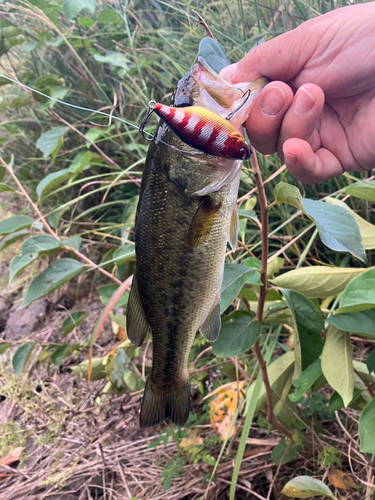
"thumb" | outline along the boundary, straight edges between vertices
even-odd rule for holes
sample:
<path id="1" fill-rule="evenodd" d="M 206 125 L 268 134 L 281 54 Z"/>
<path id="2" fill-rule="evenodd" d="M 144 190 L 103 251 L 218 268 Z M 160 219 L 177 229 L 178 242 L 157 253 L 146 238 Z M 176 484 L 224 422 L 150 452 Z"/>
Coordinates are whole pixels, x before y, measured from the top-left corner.
<path id="1" fill-rule="evenodd" d="M 313 51 L 305 45 L 306 37 L 305 32 L 297 28 L 260 45 L 253 49 L 242 59 L 237 64 L 234 72 L 231 76 L 231 82 L 234 84 L 247 81 L 254 81 L 262 77 L 266 77 L 272 80 L 280 80 L 285 82 L 289 82 L 297 75 L 311 55 Z"/>

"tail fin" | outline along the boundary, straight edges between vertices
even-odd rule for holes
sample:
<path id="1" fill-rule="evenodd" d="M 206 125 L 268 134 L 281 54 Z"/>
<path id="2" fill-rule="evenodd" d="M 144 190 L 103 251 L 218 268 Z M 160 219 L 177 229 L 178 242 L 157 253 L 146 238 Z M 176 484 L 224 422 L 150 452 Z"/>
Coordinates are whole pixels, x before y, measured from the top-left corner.
<path id="1" fill-rule="evenodd" d="M 150 375 L 146 382 L 140 416 L 140 425 L 141 429 L 155 426 L 168 418 L 175 424 L 181 427 L 185 424 L 188 418 L 190 409 L 190 383 L 188 379 L 187 380 L 184 388 L 178 392 L 170 392 L 158 394 L 152 390 Z"/>

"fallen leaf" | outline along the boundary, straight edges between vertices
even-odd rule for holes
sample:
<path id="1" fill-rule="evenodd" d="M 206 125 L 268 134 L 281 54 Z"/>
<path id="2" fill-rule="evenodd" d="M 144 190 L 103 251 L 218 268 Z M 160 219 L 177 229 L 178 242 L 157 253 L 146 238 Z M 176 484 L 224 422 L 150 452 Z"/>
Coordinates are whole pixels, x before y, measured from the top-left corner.
<path id="1" fill-rule="evenodd" d="M 113 332 L 116 336 L 118 340 L 123 341 L 127 340 L 128 339 L 127 332 L 126 328 L 123 328 L 113 321 L 112 322 L 112 330 Z"/>
<path id="2" fill-rule="evenodd" d="M 187 437 L 184 438 L 180 440 L 179 447 L 181 448 L 185 448 L 198 445 L 202 445 L 203 443 L 203 439 L 199 434 L 199 429 L 188 429 L 186 433 L 187 433 Z"/>
<path id="3" fill-rule="evenodd" d="M 221 437 L 222 441 L 226 439 L 234 417 L 240 402 L 243 397 L 243 388 L 246 381 L 237 381 L 229 384 L 226 384 L 217 390 L 215 399 L 210 404 L 210 421 L 213 428 Z M 231 430 L 229 437 L 233 436 L 236 430 L 236 426 L 234 425 Z"/>
<path id="4" fill-rule="evenodd" d="M 351 489 L 358 490 L 358 485 L 357 485 L 349 474 L 339 469 L 334 471 L 336 472 L 335 473 L 328 477 L 330 483 L 338 488 L 342 489 L 347 490 Z M 334 481 L 338 480 L 336 485 L 333 481 L 332 483 L 330 477 L 334 478 L 336 478 L 332 480 Z M 338 486 L 339 481 L 343 486 Z"/>
<path id="5" fill-rule="evenodd" d="M 23 447 L 17 447 L 9 452 L 5 457 L 1 458 L 0 459 L 0 465 L 3 465 L 8 466 L 15 462 L 19 461 L 19 458 L 21 454 L 24 449 Z"/>

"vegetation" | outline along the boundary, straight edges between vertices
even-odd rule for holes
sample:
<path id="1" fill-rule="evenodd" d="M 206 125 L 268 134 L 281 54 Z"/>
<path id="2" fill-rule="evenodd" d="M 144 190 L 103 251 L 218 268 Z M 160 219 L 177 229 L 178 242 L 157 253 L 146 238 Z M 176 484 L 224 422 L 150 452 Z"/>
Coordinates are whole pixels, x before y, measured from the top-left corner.
<path id="1" fill-rule="evenodd" d="M 11 362 L 14 374 L 2 367 L 0 394 L 20 407 L 22 421 L 0 423 L 3 436 L 1 451 L 2 458 L 35 434 L 30 425 L 24 433 L 23 426 L 37 410 L 43 411 L 43 444 L 56 441 L 69 418 L 79 425 L 80 397 L 72 390 L 70 404 L 51 403 L 52 388 L 42 389 L 37 403 L 32 399 L 42 383 L 35 383 L 35 372 L 48 374 L 51 369 L 71 366 L 80 388 L 89 392 L 84 380 L 104 381 L 91 404 L 96 411 L 123 393 L 139 396 L 146 376 L 148 342 L 141 352 L 126 339 L 125 309 L 134 265 L 134 219 L 147 144 L 137 130 L 150 98 L 167 103 L 179 79 L 189 70 L 205 32 L 196 22 L 196 9 L 225 50 L 229 61 L 239 60 L 261 37 L 267 39 L 347 2 L 305 2 L 269 3 L 224 1 L 215 2 L 173 1 L 22 0 L 10 3 L 0 2 L 1 137 L 0 194 L 1 198 L 0 249 L 5 261 L 12 256 L 6 276 L 0 278 L 5 300 L 22 300 L 22 308 L 72 282 L 76 298 L 83 287 L 91 297 L 97 292 L 106 307 L 91 334 L 79 339 L 76 332 L 89 310 L 64 311 L 58 339 L 49 341 L 34 337 L 0 341 L 0 353 L 7 367 Z M 161 455 L 158 473 L 160 490 L 146 490 L 149 498 L 200 498 L 227 469 L 230 478 L 220 492 L 233 500 L 240 489 L 249 498 L 280 498 L 282 488 L 286 497 L 375 498 L 374 478 L 371 467 L 375 446 L 375 276 L 374 262 L 375 236 L 375 183 L 371 172 L 343 176 L 314 186 L 298 186 L 276 156 L 252 155 L 252 160 L 244 165 L 239 193 L 240 231 L 237 252 L 228 254 L 221 296 L 222 328 L 218 341 L 211 345 L 198 335 L 191 354 L 190 372 L 194 393 L 194 410 L 184 431 L 164 427 L 151 444 L 144 433 L 145 449 L 161 449 L 174 441 L 178 446 L 173 455 Z M 254 428 L 278 438 L 270 453 L 275 473 L 266 490 L 239 481 Z M 199 468 L 201 490 L 184 497 L 168 496 L 183 474 L 185 464 Z M 90 448 L 90 443 L 60 469 L 56 463 L 42 483 L 62 487 Z M 95 341 L 109 313 L 118 342 L 105 352 L 100 351 Z M 343 466 L 345 441 L 349 439 L 357 460 L 353 471 L 350 448 Z M 341 444 L 330 439 L 329 425 L 341 433 Z M 3 498 L 11 498 L 12 479 L 8 479 Z M 298 462 L 298 478 L 289 466 Z M 157 125 L 151 116 L 148 128 Z"/>

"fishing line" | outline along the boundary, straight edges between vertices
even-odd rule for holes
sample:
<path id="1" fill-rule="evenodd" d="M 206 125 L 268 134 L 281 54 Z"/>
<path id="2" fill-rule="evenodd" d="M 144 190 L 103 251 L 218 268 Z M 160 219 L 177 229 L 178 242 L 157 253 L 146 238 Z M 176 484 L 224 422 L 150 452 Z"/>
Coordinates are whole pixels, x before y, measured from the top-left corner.
<path id="1" fill-rule="evenodd" d="M 111 115 L 107 113 L 89 108 L 83 107 L 66 102 L 52 97 L 47 95 L 42 92 L 32 88 L 0 73 L 0 77 L 5 79 L 15 84 L 32 92 L 36 93 L 53 101 L 69 107 L 86 111 L 96 114 L 102 115 L 119 121 L 135 129 L 139 130 L 139 126 L 138 126 L 119 117 Z M 161 140 L 158 141 L 169 147 L 174 149 L 179 152 L 186 154 L 197 155 L 201 155 L 205 153 L 199 151 L 195 152 L 196 151 L 188 152 L 180 149 Z M 153 139 L 155 135 L 143 130 L 141 135 L 145 134 L 149 136 Z"/>

